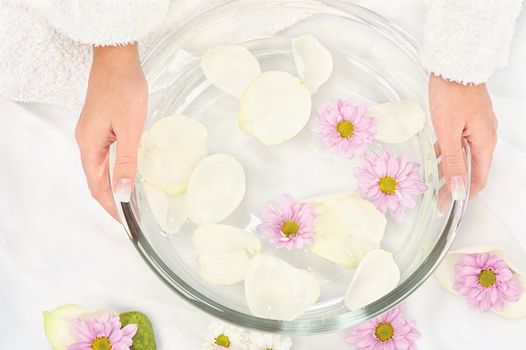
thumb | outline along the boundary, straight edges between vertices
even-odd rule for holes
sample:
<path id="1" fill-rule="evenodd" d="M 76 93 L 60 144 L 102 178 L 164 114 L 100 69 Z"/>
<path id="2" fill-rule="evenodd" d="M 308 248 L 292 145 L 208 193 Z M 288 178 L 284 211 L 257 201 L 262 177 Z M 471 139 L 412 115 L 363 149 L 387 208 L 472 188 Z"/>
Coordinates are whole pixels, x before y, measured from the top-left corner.
<path id="1" fill-rule="evenodd" d="M 137 167 L 137 152 L 138 152 L 140 137 L 129 137 L 132 135 L 128 135 L 117 138 L 116 153 L 116 157 L 113 172 L 113 184 L 117 202 L 129 202 L 135 180 Z"/>
<path id="2" fill-rule="evenodd" d="M 450 191 L 453 200 L 466 200 L 466 165 L 462 145 L 462 134 L 450 133 L 441 138 L 439 137 L 440 150 L 442 158 L 441 163 L 441 169 L 447 185 Z"/>

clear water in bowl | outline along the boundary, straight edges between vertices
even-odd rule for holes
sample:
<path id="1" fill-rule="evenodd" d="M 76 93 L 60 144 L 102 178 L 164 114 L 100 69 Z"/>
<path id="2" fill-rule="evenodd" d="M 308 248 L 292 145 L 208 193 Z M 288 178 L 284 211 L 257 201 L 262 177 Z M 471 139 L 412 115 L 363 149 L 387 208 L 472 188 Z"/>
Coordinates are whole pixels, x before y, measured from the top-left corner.
<path id="1" fill-rule="evenodd" d="M 352 170 L 361 163 L 358 156 L 351 161 L 330 153 L 324 143 L 311 129 L 317 109 L 327 102 L 334 102 L 339 98 L 348 98 L 371 105 L 399 99 L 413 99 L 426 108 L 426 76 L 418 65 L 415 44 L 377 15 L 344 1 L 282 1 L 232 0 L 197 18 L 180 31 L 172 34 L 149 54 L 144 67 L 150 86 L 150 108 L 146 128 L 161 118 L 177 113 L 198 119 L 209 130 L 209 153 L 230 153 L 242 162 L 247 176 L 247 192 L 240 206 L 224 223 L 246 229 L 255 235 L 260 215 L 267 201 L 278 199 L 284 192 L 298 199 L 337 192 L 355 191 L 358 186 Z M 463 207 L 450 206 L 440 218 L 436 211 L 436 198 L 438 190 L 437 162 L 432 145 L 433 134 L 429 126 L 407 143 L 388 146 L 422 165 L 422 176 L 430 188 L 420 199 L 417 207 L 408 211 L 407 220 L 402 224 L 389 220 L 382 247 L 393 252 L 401 271 L 401 286 L 378 302 L 350 313 L 341 302 L 354 272 L 304 250 L 291 251 L 275 249 L 262 239 L 264 251 L 278 256 L 299 268 L 311 271 L 321 284 L 321 295 L 317 303 L 296 321 L 275 321 L 253 317 L 245 302 L 243 282 L 232 286 L 214 286 L 201 280 L 191 241 L 194 224 L 186 223 L 179 234 L 168 236 L 163 233 L 150 211 L 142 190 L 139 176 L 130 207 L 123 206 L 128 231 L 133 241 L 147 262 L 167 284 L 189 301 L 206 311 L 243 326 L 292 334 L 309 334 L 350 327 L 387 309 L 405 297 L 425 279 L 447 248 L 461 215 Z M 228 26 L 249 9 L 256 11 L 258 7 L 277 7 L 281 10 L 307 11 L 310 15 L 272 37 L 254 37 L 242 44 L 259 59 L 263 71 L 280 70 L 296 75 L 291 52 L 291 39 L 309 32 L 333 53 L 335 68 L 330 80 L 313 96 L 313 113 L 309 125 L 295 138 L 281 145 L 266 147 L 254 138 L 244 135 L 238 127 L 236 117 L 239 101 L 209 84 L 200 69 L 200 57 L 210 45 L 199 45 L 202 38 L 219 26 Z M 375 144 L 372 149 L 381 149 L 387 145 Z"/>
<path id="2" fill-rule="evenodd" d="M 234 155 L 244 166 L 247 177 L 247 191 L 241 206 L 223 222 L 241 228 L 257 235 L 256 227 L 259 223 L 259 216 L 268 200 L 278 200 L 282 194 L 287 193 L 298 199 L 338 192 L 355 191 L 358 185 L 352 170 L 360 164 L 359 156 L 349 160 L 330 153 L 320 137 L 311 130 L 315 117 L 315 111 L 328 102 L 334 103 L 338 98 L 349 98 L 369 105 L 407 97 L 403 87 L 398 82 L 388 79 L 388 73 L 378 66 L 373 65 L 350 53 L 330 48 L 335 60 L 335 70 L 331 78 L 313 97 L 313 116 L 305 129 L 295 138 L 281 145 L 267 147 L 254 138 L 243 134 L 238 125 L 236 117 L 239 101 L 210 85 L 204 76 L 197 60 L 186 69 L 183 80 L 189 82 L 174 98 L 167 98 L 155 111 L 157 118 L 151 119 L 150 123 L 165 116 L 179 114 L 195 118 L 205 125 L 209 131 L 209 153 L 228 153 Z M 353 270 L 345 269 L 306 250 L 296 250 L 276 249 L 264 241 L 262 249 L 282 258 L 297 267 L 311 271 L 319 281 L 321 288 L 320 300 L 307 313 L 325 312 L 329 309 L 343 309 L 342 299 L 353 275 Z M 198 268 L 190 241 L 195 225 L 189 223 L 182 228 L 183 233 L 165 237 L 165 243 L 171 251 L 169 260 L 177 264 L 179 269 L 184 266 L 188 275 L 193 276 L 195 284 L 209 292 L 213 290 L 214 298 L 230 303 L 237 301 L 235 307 L 249 313 L 244 303 L 243 283 L 232 286 L 211 286 L 200 280 Z M 290 46 L 291 38 L 282 36 L 251 41 L 244 44 L 259 60 L 263 71 L 278 70 L 296 74 Z M 390 220 L 382 247 L 394 253 L 402 271 L 408 270 L 411 261 L 403 256 L 409 255 L 415 259 L 418 255 L 418 245 L 411 243 L 411 232 L 421 211 L 421 205 L 408 212 L 407 220 L 402 224 Z M 421 142 L 426 141 L 425 137 L 420 137 L 403 144 L 388 146 L 416 161 L 423 164 Z M 147 203 L 140 211 L 148 214 Z M 161 230 L 157 224 L 152 222 L 157 231 Z M 380 150 L 382 145 L 374 145 L 376 149 Z"/>

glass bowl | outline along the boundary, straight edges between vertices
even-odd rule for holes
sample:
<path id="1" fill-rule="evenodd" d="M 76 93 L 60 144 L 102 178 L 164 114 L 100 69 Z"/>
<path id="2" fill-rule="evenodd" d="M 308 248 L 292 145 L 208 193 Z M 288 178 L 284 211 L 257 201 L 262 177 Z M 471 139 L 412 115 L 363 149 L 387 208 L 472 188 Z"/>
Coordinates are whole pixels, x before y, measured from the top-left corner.
<path id="1" fill-rule="evenodd" d="M 219 39 L 216 28 L 233 28 L 239 21 L 264 11 L 296 19 L 294 23 L 272 35 L 257 27 L 260 22 L 254 19 L 250 28 L 240 28 L 244 35 L 242 44 L 260 60 L 263 70 L 278 69 L 294 73 L 290 39 L 309 33 L 318 38 L 332 53 L 336 65 L 332 77 L 313 97 L 313 110 L 339 97 L 348 97 L 369 103 L 380 103 L 403 99 L 415 99 L 422 107 L 427 106 L 427 76 L 418 63 L 418 44 L 400 29 L 377 14 L 347 1 L 284 1 L 236 0 L 229 1 L 200 14 L 169 34 L 148 52 L 144 60 L 144 70 L 150 86 L 150 106 L 146 128 L 167 115 L 183 114 L 197 119 L 209 129 L 209 153 L 231 153 L 244 164 L 248 185 L 245 197 L 241 205 L 224 223 L 243 228 L 255 234 L 259 214 L 268 200 L 277 199 L 284 191 L 300 198 L 356 189 L 356 180 L 349 176 L 359 160 L 343 161 L 325 150 L 322 143 L 312 141 L 312 131 L 309 126 L 294 139 L 280 146 L 266 147 L 239 132 L 234 118 L 239 101 L 209 84 L 200 68 L 200 57 L 207 47 L 227 43 L 228 39 Z M 446 253 L 457 231 L 466 203 L 462 201 L 446 201 L 444 187 L 438 176 L 438 161 L 433 148 L 435 137 L 429 119 L 426 127 L 408 142 L 391 146 L 395 150 L 422 164 L 423 177 L 429 189 L 419 201 L 418 206 L 410 211 L 404 224 L 389 221 L 382 247 L 392 251 L 401 272 L 401 282 L 395 289 L 378 300 L 358 310 L 348 311 L 341 301 L 354 272 L 302 250 L 292 252 L 276 249 L 271 252 L 302 269 L 310 270 L 320 282 L 321 295 L 317 303 L 295 321 L 277 321 L 253 316 L 245 303 L 242 283 L 232 286 L 216 286 L 205 283 L 200 277 L 191 242 L 192 224 L 185 224 L 180 234 L 166 235 L 154 219 L 142 190 L 142 180 L 139 174 L 130 203 L 121 203 L 119 210 L 125 227 L 133 243 L 148 265 L 172 290 L 197 307 L 224 320 L 259 330 L 302 335 L 326 332 L 347 328 L 378 315 L 399 303 L 413 292 L 434 270 Z M 273 250 L 264 244 L 264 250 Z"/>

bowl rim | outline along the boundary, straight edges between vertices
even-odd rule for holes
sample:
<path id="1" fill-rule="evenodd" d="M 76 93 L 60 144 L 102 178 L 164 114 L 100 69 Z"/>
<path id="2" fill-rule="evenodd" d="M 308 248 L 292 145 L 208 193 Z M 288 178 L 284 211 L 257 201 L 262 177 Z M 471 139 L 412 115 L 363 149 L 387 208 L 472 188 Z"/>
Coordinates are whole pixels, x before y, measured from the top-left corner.
<path id="1" fill-rule="evenodd" d="M 453 202 L 451 213 L 435 245 L 427 256 L 413 273 L 388 294 L 361 309 L 347 312 L 333 317 L 313 320 L 306 320 L 298 319 L 291 321 L 271 320 L 250 315 L 224 306 L 196 291 L 192 287 L 179 277 L 165 264 L 152 247 L 143 233 L 134 214 L 132 204 L 122 202 L 117 206 L 122 223 L 133 244 L 145 262 L 160 279 L 172 290 L 188 302 L 203 311 L 226 321 L 242 326 L 268 332 L 280 333 L 290 335 L 310 335 L 330 332 L 349 328 L 365 320 L 380 314 L 397 305 L 414 292 L 433 273 L 447 253 L 459 229 L 462 217 L 467 205 L 467 200 Z M 402 29 L 380 15 L 362 6 L 339 0 L 300 1 L 294 0 L 267 0 L 264 5 L 281 4 L 285 2 L 304 6 L 309 3 L 325 4 L 347 12 L 360 13 L 367 18 L 367 22 L 380 32 L 387 33 L 400 39 L 397 43 L 404 51 L 417 60 L 419 43 Z M 219 10 L 224 10 L 224 6 L 233 6 L 243 0 L 228 0 L 205 11 L 193 17 L 177 29 L 168 34 L 147 53 L 143 62 L 143 67 L 147 70 L 151 56 L 165 41 L 176 35 L 183 36 L 189 33 L 193 20 L 202 15 Z M 469 185 L 471 172 L 469 145 L 464 141 L 464 149 L 466 154 L 467 177 Z M 112 154 L 116 151 L 112 145 Z"/>

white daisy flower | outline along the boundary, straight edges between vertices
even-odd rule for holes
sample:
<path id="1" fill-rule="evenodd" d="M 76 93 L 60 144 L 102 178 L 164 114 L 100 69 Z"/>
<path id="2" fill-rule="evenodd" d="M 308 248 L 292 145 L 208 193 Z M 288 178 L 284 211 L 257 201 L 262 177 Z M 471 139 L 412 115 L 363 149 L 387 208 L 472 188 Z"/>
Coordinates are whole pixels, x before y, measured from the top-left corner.
<path id="1" fill-rule="evenodd" d="M 247 350 L 245 343 L 245 337 L 244 330 L 240 328 L 217 321 L 213 321 L 208 328 L 208 332 L 205 337 L 205 342 L 203 345 L 203 350 L 216 350 L 220 349 L 239 350 Z"/>
<path id="2" fill-rule="evenodd" d="M 250 341 L 249 350 L 287 350 L 291 349 L 292 345 L 292 340 L 288 337 L 281 337 L 277 335 L 259 333 L 251 332 L 249 336 Z"/>

